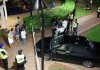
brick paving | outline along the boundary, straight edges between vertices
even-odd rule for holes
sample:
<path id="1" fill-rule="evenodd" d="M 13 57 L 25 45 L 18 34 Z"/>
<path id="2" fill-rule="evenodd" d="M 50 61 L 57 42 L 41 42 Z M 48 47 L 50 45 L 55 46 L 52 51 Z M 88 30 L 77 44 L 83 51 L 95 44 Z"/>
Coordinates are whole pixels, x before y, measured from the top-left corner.
<path id="1" fill-rule="evenodd" d="M 88 15 L 84 17 L 78 19 L 79 26 L 78 29 L 78 34 L 80 34 L 84 32 L 85 31 L 86 31 L 91 28 L 99 24 L 100 24 L 100 18 L 97 18 L 97 13 L 95 12 L 93 13 Z"/>
<path id="2" fill-rule="evenodd" d="M 24 48 L 23 45 L 22 47 L 21 40 L 19 44 L 14 43 L 13 48 L 12 49 L 7 46 L 6 45 L 6 49 L 9 54 L 9 59 L 8 57 L 9 63 L 9 67 L 13 70 L 15 70 L 15 62 L 14 64 L 15 58 L 16 53 L 17 55 L 17 50 L 19 49 L 23 49 L 23 53 L 26 55 L 27 59 L 27 63 L 25 65 L 25 70 L 36 70 L 35 59 L 34 54 L 34 50 L 33 46 L 32 37 L 31 35 L 28 35 L 27 40 L 27 44 Z M 100 24 L 100 18 L 96 18 L 96 12 L 93 13 L 84 17 L 82 17 L 79 19 L 78 20 L 79 26 L 78 30 L 78 34 L 79 34 L 89 29 L 90 28 L 95 26 L 96 25 Z M 45 61 L 45 70 L 48 70 L 49 66 L 52 64 L 58 63 L 61 64 L 68 66 L 70 69 L 70 67 L 76 70 L 81 70 L 79 69 L 84 70 L 100 70 L 100 67 L 88 68 L 86 68 L 80 65 L 68 63 L 53 61 Z M 24 14 L 22 14 L 16 15 L 8 16 L 7 23 L 7 28 L 11 29 L 9 28 L 14 27 L 15 23 L 16 25 L 15 21 L 17 16 L 20 16 L 21 18 L 31 15 L 28 13 Z M 45 32 L 45 36 L 51 36 L 51 33 L 50 35 L 51 31 L 50 28 L 47 28 Z M 35 34 L 36 39 L 36 43 L 40 38 L 40 34 L 41 36 L 40 32 L 38 32 Z M 3 67 L 1 60 L 0 61 L 0 70 L 4 70 Z M 39 57 L 39 61 L 40 63 L 40 59 Z"/>

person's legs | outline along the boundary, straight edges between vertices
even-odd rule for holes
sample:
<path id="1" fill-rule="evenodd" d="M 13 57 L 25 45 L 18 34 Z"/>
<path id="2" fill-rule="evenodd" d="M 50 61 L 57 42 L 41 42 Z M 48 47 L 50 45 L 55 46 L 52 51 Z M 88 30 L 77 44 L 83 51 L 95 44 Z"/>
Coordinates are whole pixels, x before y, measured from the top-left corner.
<path id="1" fill-rule="evenodd" d="M 18 44 L 19 40 L 19 35 L 20 34 L 16 35 L 16 41 Z"/>
<path id="2" fill-rule="evenodd" d="M 77 35 L 77 27 L 75 30 L 75 35 Z"/>
<path id="3" fill-rule="evenodd" d="M 17 64 L 17 70 L 24 70 L 25 68 L 24 69 L 24 64 Z"/>
<path id="4" fill-rule="evenodd" d="M 21 67 L 18 63 L 17 66 L 16 70 L 21 70 Z"/>
<path id="5" fill-rule="evenodd" d="M 52 27 L 52 37 L 54 37 L 55 31 L 54 27 L 53 29 Z"/>
<path id="6" fill-rule="evenodd" d="M 26 69 L 24 67 L 24 65 L 25 64 L 21 65 L 21 70 L 22 70 Z"/>
<path id="7" fill-rule="evenodd" d="M 75 35 L 75 28 L 73 28 L 73 30 L 72 34 Z"/>
<path id="8" fill-rule="evenodd" d="M 22 43 L 24 47 L 26 44 L 26 38 L 22 38 Z"/>

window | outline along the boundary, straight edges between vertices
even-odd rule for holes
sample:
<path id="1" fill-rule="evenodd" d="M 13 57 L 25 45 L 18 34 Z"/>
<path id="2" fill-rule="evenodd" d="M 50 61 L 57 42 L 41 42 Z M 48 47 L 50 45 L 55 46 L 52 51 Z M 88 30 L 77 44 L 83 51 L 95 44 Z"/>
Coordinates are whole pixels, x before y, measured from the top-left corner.
<path id="1" fill-rule="evenodd" d="M 55 37 L 51 40 L 50 45 L 51 50 L 52 49 L 56 49 L 54 48 L 60 47 L 60 46 L 63 42 L 63 35 Z"/>

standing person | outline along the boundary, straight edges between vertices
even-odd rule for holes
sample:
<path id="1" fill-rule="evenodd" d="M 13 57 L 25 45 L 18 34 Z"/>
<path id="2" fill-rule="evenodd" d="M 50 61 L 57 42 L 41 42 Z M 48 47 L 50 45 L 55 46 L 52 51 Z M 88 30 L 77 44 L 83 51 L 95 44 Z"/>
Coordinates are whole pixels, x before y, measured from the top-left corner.
<path id="1" fill-rule="evenodd" d="M 18 50 L 18 55 L 15 56 L 15 60 L 17 64 L 17 70 L 24 70 L 25 68 L 24 69 L 24 65 L 26 62 L 26 58 L 24 54 L 22 54 L 22 49 Z"/>
<path id="2" fill-rule="evenodd" d="M 67 19 L 64 19 L 62 23 L 62 25 L 65 29 L 65 32 L 64 33 L 68 32 L 67 31 L 67 26 L 68 22 Z"/>
<path id="3" fill-rule="evenodd" d="M 13 34 L 13 38 L 15 41 L 15 32 L 13 28 L 11 28 L 11 33 Z"/>
<path id="4" fill-rule="evenodd" d="M 17 17 L 16 22 L 18 24 L 21 22 L 20 17 Z"/>
<path id="5" fill-rule="evenodd" d="M 55 6 L 55 2 L 52 2 L 51 4 L 51 8 L 53 8 L 53 10 Z"/>
<path id="6" fill-rule="evenodd" d="M 24 28 L 22 28 L 21 33 L 22 43 L 24 47 L 26 44 L 26 32 Z"/>
<path id="7" fill-rule="evenodd" d="M 52 30 L 52 36 L 53 38 L 56 30 L 56 28 L 58 23 L 57 18 L 55 15 L 51 20 L 51 24 Z"/>
<path id="8" fill-rule="evenodd" d="M 22 5 L 24 6 L 22 8 L 24 13 L 26 10 L 26 5 Z"/>
<path id="9" fill-rule="evenodd" d="M 52 37 L 54 37 L 55 29 L 54 19 L 53 17 L 50 21 L 52 30 Z"/>
<path id="10" fill-rule="evenodd" d="M 56 36 L 63 34 L 64 34 L 65 28 L 62 26 L 60 26 L 56 28 L 55 35 Z"/>
<path id="11" fill-rule="evenodd" d="M 97 18 L 99 18 L 100 16 L 100 6 L 97 11 Z"/>
<path id="12" fill-rule="evenodd" d="M 22 28 L 25 28 L 23 29 L 27 30 L 26 21 L 23 21 Z"/>
<path id="13" fill-rule="evenodd" d="M 72 12 L 68 15 L 68 19 L 71 24 L 72 22 L 74 17 Z"/>
<path id="14" fill-rule="evenodd" d="M 10 48 L 12 48 L 12 45 L 14 41 L 13 39 L 14 35 L 12 32 L 13 29 L 11 28 L 12 29 L 8 31 L 8 40 Z"/>
<path id="15" fill-rule="evenodd" d="M 77 30 L 78 26 L 77 19 L 74 19 L 73 23 L 72 24 L 73 32 L 72 33 L 73 35 L 77 35 Z"/>
<path id="16" fill-rule="evenodd" d="M 19 42 L 20 32 L 19 24 L 16 24 L 15 28 L 16 40 L 17 44 Z"/>
<path id="17" fill-rule="evenodd" d="M 62 26 L 62 20 L 59 21 L 57 27 L 58 25 L 58 28 Z"/>
<path id="18" fill-rule="evenodd" d="M 72 32 L 72 22 L 74 17 L 72 12 L 71 12 L 68 17 L 69 25 L 70 32 Z"/>
<path id="19" fill-rule="evenodd" d="M 3 65 L 4 63 L 5 70 L 9 70 L 8 65 L 8 54 L 4 48 L 4 44 L 2 43 L 0 43 L 0 59 L 4 60 L 3 61 Z"/>

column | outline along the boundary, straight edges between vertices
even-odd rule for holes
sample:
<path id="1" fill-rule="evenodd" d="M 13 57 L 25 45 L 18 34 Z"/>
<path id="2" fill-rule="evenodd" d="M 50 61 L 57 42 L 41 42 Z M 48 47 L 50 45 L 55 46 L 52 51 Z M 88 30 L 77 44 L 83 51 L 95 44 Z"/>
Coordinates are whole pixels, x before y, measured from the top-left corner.
<path id="1" fill-rule="evenodd" d="M 6 5 L 5 1 L 9 1 L 7 0 L 3 0 L 4 11 L 6 19 L 7 19 L 7 12 Z"/>
<path id="2" fill-rule="evenodd" d="M 1 22 L 2 28 L 6 28 L 6 23 L 3 10 L 3 6 L 0 6 L 0 11 L 2 23 Z"/>

